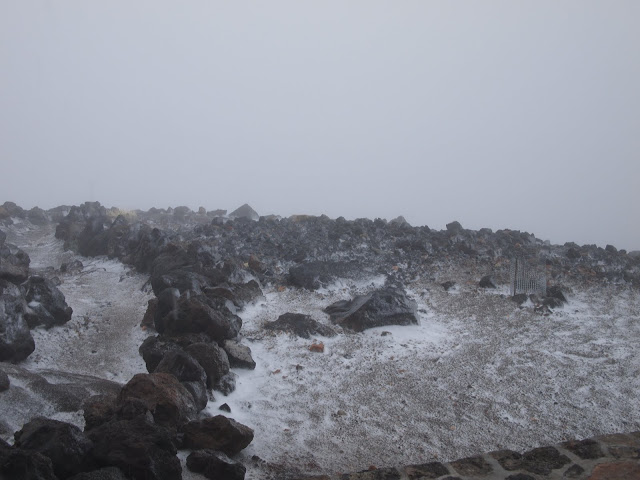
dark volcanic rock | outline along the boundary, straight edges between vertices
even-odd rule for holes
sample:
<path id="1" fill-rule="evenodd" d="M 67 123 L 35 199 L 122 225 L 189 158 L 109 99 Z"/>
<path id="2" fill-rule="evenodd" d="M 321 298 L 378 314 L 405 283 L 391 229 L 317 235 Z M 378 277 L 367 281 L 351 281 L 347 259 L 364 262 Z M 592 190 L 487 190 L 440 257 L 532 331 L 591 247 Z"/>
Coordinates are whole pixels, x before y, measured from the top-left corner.
<path id="1" fill-rule="evenodd" d="M 0 246 L 1 248 L 4 244 L 6 239 L 6 235 L 1 229 L 0 232 Z"/>
<path id="2" fill-rule="evenodd" d="M 176 350 L 180 350 L 180 346 L 173 341 L 165 339 L 161 336 L 157 336 L 153 337 L 147 337 L 139 347 L 139 352 L 145 362 L 148 372 L 153 373 L 156 369 L 158 365 L 167 354 Z"/>
<path id="3" fill-rule="evenodd" d="M 340 301 L 329 306 L 324 311 L 329 314 L 332 321 L 344 327 L 357 331 L 361 331 L 365 329 L 387 325 L 409 325 L 418 323 L 417 312 L 417 306 L 414 301 L 410 300 L 402 288 L 393 286 L 385 286 L 385 287 L 363 296 L 356 297 L 351 301 Z"/>
<path id="4" fill-rule="evenodd" d="M 84 267 L 83 263 L 79 260 L 73 260 L 73 261 L 62 263 L 60 267 L 60 272 L 65 273 L 76 273 L 81 271 Z"/>
<path id="5" fill-rule="evenodd" d="M 21 430 L 15 433 L 15 446 L 30 451 L 41 453 L 51 460 L 56 475 L 60 478 L 65 478 L 83 471 L 92 469 L 91 461 L 88 455 L 92 447 L 92 443 L 78 427 L 67 423 L 41 417 L 36 417 L 23 426 Z"/>
<path id="6" fill-rule="evenodd" d="M 0 440 L 0 478 L 4 480 L 59 480 L 54 472 L 51 460 L 47 457 L 39 453 L 12 447 Z"/>
<path id="7" fill-rule="evenodd" d="M 26 290 L 25 298 L 28 306 L 28 308 L 25 314 L 25 318 L 30 328 L 41 325 L 48 329 L 56 325 L 61 325 L 69 321 L 72 316 L 72 309 L 67 304 L 64 296 L 53 281 L 39 276 L 32 276 L 23 286 Z"/>
<path id="8" fill-rule="evenodd" d="M 4 279 L 14 283 L 19 284 L 27 280 L 29 272 L 30 257 L 26 253 L 14 245 L 5 242 L 0 245 L 0 280 Z"/>
<path id="9" fill-rule="evenodd" d="M 338 278 L 347 278 L 356 274 L 359 270 L 358 264 L 351 262 L 341 262 L 311 261 L 290 268 L 288 278 L 289 283 L 294 286 L 311 290 L 315 290 L 333 281 Z"/>
<path id="10" fill-rule="evenodd" d="M 236 380 L 238 376 L 233 372 L 229 371 L 228 373 L 223 376 L 214 384 L 213 388 L 218 391 L 222 392 L 226 396 L 235 391 L 236 385 Z"/>
<path id="11" fill-rule="evenodd" d="M 176 350 L 166 354 L 155 370 L 156 373 L 168 373 L 174 375 L 185 387 L 192 395 L 198 411 L 204 409 L 208 401 L 206 389 L 207 383 L 207 376 L 203 367 L 190 355 L 182 350 Z"/>
<path id="12" fill-rule="evenodd" d="M 242 464 L 231 459 L 222 452 L 211 450 L 198 450 L 191 453 L 187 458 L 187 466 L 191 471 L 202 474 L 207 478 L 214 480 L 220 479 L 231 480 L 244 480 L 246 469 Z"/>
<path id="13" fill-rule="evenodd" d="M 479 285 L 482 288 L 486 288 L 495 289 L 496 287 L 495 283 L 492 276 L 488 275 L 486 275 L 480 280 Z"/>
<path id="14" fill-rule="evenodd" d="M 251 207 L 246 203 L 229 214 L 229 218 L 236 219 L 243 218 L 256 221 L 259 220 L 259 214 Z"/>
<path id="15" fill-rule="evenodd" d="M 311 335 L 318 335 L 331 337 L 336 335 L 335 331 L 330 327 L 324 325 L 314 320 L 308 315 L 292 313 L 285 313 L 279 317 L 276 321 L 265 324 L 265 329 L 288 332 L 303 338 L 309 339 Z"/>
<path id="16" fill-rule="evenodd" d="M 88 472 L 79 473 L 68 480 L 127 480 L 127 478 L 118 467 L 106 467 L 101 469 Z"/>
<path id="17" fill-rule="evenodd" d="M 0 361 L 18 362 L 23 360 L 29 356 L 35 349 L 35 343 L 31 335 L 29 327 L 24 317 L 26 306 L 21 289 L 17 286 L 5 280 L 0 280 Z"/>
<path id="18" fill-rule="evenodd" d="M 122 405 L 127 399 L 134 398 L 142 400 L 148 409 L 153 415 L 154 421 L 158 424 L 171 428 L 175 428 L 188 421 L 194 419 L 198 410 L 191 394 L 173 375 L 165 373 L 153 373 L 151 374 L 137 374 L 123 387 L 118 397 L 117 404 Z"/>
<path id="19" fill-rule="evenodd" d="M 176 449 L 173 437 L 163 428 L 149 421 L 143 415 L 130 420 L 121 420 L 108 422 L 93 429 L 87 434 L 94 444 L 92 455 L 98 465 L 119 467 L 129 478 L 137 480 L 181 480 L 181 469 L 180 462 L 176 455 Z"/>
<path id="20" fill-rule="evenodd" d="M 85 431 L 90 430 L 110 420 L 115 414 L 117 409 L 116 405 L 117 395 L 93 395 L 85 401 L 82 406 L 84 419 L 85 419 Z"/>
<path id="21" fill-rule="evenodd" d="M 252 357 L 250 348 L 235 341 L 231 340 L 226 340 L 222 346 L 227 354 L 231 368 L 232 367 L 250 369 L 255 369 L 256 364 Z"/>
<path id="22" fill-rule="evenodd" d="M 206 373 L 207 380 L 207 387 L 212 388 L 224 376 L 229 372 L 230 365 L 228 357 L 225 351 L 216 344 L 212 343 L 204 343 L 200 342 L 189 345 L 186 349 L 186 352 L 196 359 Z"/>
<path id="23" fill-rule="evenodd" d="M 454 287 L 456 283 L 453 281 L 446 281 L 442 283 L 441 284 L 445 291 L 449 291 L 452 287 Z"/>
<path id="24" fill-rule="evenodd" d="M 522 464 L 523 468 L 532 473 L 543 475 L 549 475 L 554 470 L 562 467 L 570 462 L 569 458 L 561 454 L 555 447 L 541 447 L 525 452 L 522 456 Z"/>
<path id="25" fill-rule="evenodd" d="M 242 325 L 241 318 L 230 312 L 223 302 L 216 302 L 205 296 L 192 296 L 185 293 L 176 300 L 176 308 L 163 316 L 163 302 L 159 298 L 158 311 L 155 324 L 157 332 L 169 335 L 180 335 L 192 333 L 205 333 L 214 341 L 221 342 L 227 339 L 235 338 L 238 334 Z"/>
<path id="26" fill-rule="evenodd" d="M 183 426 L 181 430 L 184 435 L 184 445 L 186 448 L 219 450 L 230 456 L 232 456 L 238 453 L 249 445 L 253 439 L 254 434 L 252 429 L 233 420 L 222 415 L 217 416 L 197 421 L 193 421 Z"/>

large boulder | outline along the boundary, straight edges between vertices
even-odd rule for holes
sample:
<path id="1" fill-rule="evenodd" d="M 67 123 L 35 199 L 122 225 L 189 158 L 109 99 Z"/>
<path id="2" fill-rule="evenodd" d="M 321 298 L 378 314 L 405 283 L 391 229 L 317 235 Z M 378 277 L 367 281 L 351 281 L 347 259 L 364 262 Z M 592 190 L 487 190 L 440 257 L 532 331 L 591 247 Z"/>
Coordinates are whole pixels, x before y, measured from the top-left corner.
<path id="1" fill-rule="evenodd" d="M 130 420 L 118 420 L 105 423 L 89 431 L 88 435 L 94 444 L 92 455 L 97 464 L 104 467 L 111 466 L 117 467 L 123 471 L 127 477 L 136 480 L 181 480 L 181 469 L 180 460 L 175 456 L 177 452 L 174 439 L 167 430 L 151 422 L 143 416 L 138 416 Z"/>
<path id="2" fill-rule="evenodd" d="M 42 417 L 35 417 L 23 426 L 21 430 L 15 433 L 15 446 L 29 451 L 41 453 L 51 460 L 55 473 L 59 478 L 63 479 L 83 471 L 92 469 L 93 465 L 88 454 L 92 448 L 92 443 L 79 428 L 68 423 Z"/>
<path id="3" fill-rule="evenodd" d="M 184 386 L 191 394 L 198 410 L 202 410 L 206 407 L 208 400 L 206 388 L 207 384 L 207 375 L 203 368 L 192 356 L 180 349 L 167 353 L 155 369 L 155 373 L 168 373 L 174 375 Z"/>
<path id="4" fill-rule="evenodd" d="M 220 342 L 237 337 L 242 325 L 241 318 L 230 312 L 223 302 L 216 302 L 203 295 L 190 295 L 186 292 L 178 298 L 174 308 L 167 312 L 160 297 L 154 325 L 159 333 L 169 335 L 182 335 L 192 333 L 206 333 L 213 341 Z"/>
<path id="5" fill-rule="evenodd" d="M 122 389 L 118 397 L 117 405 L 122 405 L 127 400 L 133 398 L 141 400 L 152 414 L 155 422 L 160 425 L 173 429 L 195 418 L 198 410 L 192 395 L 173 375 L 166 373 L 154 373 L 150 374 L 136 374 Z"/>
<path id="6" fill-rule="evenodd" d="M 117 404 L 116 406 L 117 395 L 101 394 L 94 395 L 85 400 L 82 406 L 83 414 L 85 421 L 85 431 L 88 431 L 111 420 L 114 416 L 117 410 Z"/>
<path id="7" fill-rule="evenodd" d="M 194 358 L 202 367 L 206 374 L 206 383 L 208 388 L 213 388 L 217 382 L 229 372 L 230 364 L 226 352 L 215 343 L 209 343 L 199 342 L 190 345 L 186 348 L 186 352 Z"/>
<path id="8" fill-rule="evenodd" d="M 194 449 L 204 449 L 219 450 L 230 456 L 232 456 L 238 453 L 249 445 L 253 439 L 254 433 L 252 429 L 234 420 L 218 414 L 217 416 L 190 422 L 183 426 L 181 431 L 184 435 L 184 447 Z"/>
<path id="9" fill-rule="evenodd" d="M 230 458 L 222 452 L 211 450 L 198 450 L 191 453 L 187 458 L 187 466 L 189 470 L 196 473 L 200 473 L 209 479 L 214 480 L 222 479 L 227 480 L 244 480 L 246 469 L 242 464 Z"/>
<path id="10" fill-rule="evenodd" d="M 324 311 L 329 314 L 332 321 L 342 326 L 358 332 L 365 329 L 389 325 L 403 325 L 418 324 L 417 311 L 417 304 L 409 298 L 401 287 L 389 285 L 365 295 L 356 297 L 350 301 L 339 301 L 327 307 Z"/>
<path id="11" fill-rule="evenodd" d="M 10 446 L 5 442 L 0 439 L 0 479 L 13 480 L 59 480 L 54 472 L 52 463 L 50 459 L 42 454 Z"/>
<path id="12" fill-rule="evenodd" d="M 256 221 L 260 218 L 259 214 L 251 207 L 247 204 L 245 204 L 235 210 L 228 215 L 230 219 L 238 219 L 243 218 Z"/>
<path id="13" fill-rule="evenodd" d="M 285 313 L 275 321 L 266 324 L 265 328 L 269 330 L 288 332 L 303 338 L 307 339 L 314 335 L 318 335 L 331 337 L 336 335 L 335 331 L 330 327 L 322 324 L 314 320 L 308 315 L 292 313 Z"/>
<path id="14" fill-rule="evenodd" d="M 9 243 L 4 242 L 0 244 L 0 279 L 7 280 L 14 283 L 19 284 L 27 280 L 29 272 L 30 259 L 27 253 L 26 253 L 14 245 Z"/>
<path id="15" fill-rule="evenodd" d="M 25 297 L 28 307 L 25 314 L 25 318 L 30 328 L 41 325 L 48 329 L 56 325 L 61 325 L 69 321 L 72 316 L 72 309 L 67 304 L 64 296 L 53 281 L 39 276 L 32 276 L 23 286 L 26 291 Z"/>
<path id="16" fill-rule="evenodd" d="M 0 279 L 0 361 L 18 362 L 27 358 L 35 350 L 35 343 L 26 320 L 25 319 L 26 304 L 21 289 L 17 286 L 5 280 Z"/>
<path id="17" fill-rule="evenodd" d="M 127 480 L 127 478 L 118 467 L 105 467 L 98 470 L 87 472 L 80 473 L 70 478 L 69 480 Z"/>
<path id="18" fill-rule="evenodd" d="M 180 346 L 173 341 L 165 339 L 161 336 L 150 336 L 145 339 L 139 348 L 139 352 L 145 362 L 148 372 L 153 373 L 156 369 L 158 365 L 167 354 L 176 350 L 180 350 Z"/>

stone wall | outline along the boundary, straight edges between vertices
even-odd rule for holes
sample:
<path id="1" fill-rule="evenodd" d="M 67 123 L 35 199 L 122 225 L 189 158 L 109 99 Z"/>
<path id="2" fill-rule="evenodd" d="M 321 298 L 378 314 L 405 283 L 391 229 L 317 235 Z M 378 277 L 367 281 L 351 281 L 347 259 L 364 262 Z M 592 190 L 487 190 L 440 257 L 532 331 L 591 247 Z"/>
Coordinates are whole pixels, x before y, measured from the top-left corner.
<path id="1" fill-rule="evenodd" d="M 522 453 L 506 450 L 496 451 L 447 463 L 433 462 L 420 465 L 412 465 L 400 468 L 385 468 L 331 476 L 321 476 L 305 477 L 299 480 L 504 480 L 533 480 L 550 479 L 595 480 L 640 480 L 640 431 L 624 434 L 614 434 L 599 436 L 590 439 L 569 441 L 553 446 L 541 447 Z"/>

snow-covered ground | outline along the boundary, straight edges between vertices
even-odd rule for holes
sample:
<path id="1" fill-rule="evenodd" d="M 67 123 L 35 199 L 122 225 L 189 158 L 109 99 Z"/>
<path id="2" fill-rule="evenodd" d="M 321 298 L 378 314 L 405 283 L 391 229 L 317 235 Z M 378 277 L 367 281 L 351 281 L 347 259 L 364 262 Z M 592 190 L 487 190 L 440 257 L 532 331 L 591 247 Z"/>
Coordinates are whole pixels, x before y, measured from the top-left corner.
<path id="1" fill-rule="evenodd" d="M 283 478 L 287 472 L 324 473 L 355 471 L 375 466 L 390 466 L 453 459 L 500 448 L 523 450 L 572 438 L 582 438 L 604 433 L 640 430 L 640 354 L 637 345 L 640 338 L 640 295 L 625 286 L 608 285 L 584 290 L 574 287 L 567 305 L 546 318 L 508 300 L 505 288 L 497 292 L 478 290 L 473 283 L 459 282 L 455 291 L 447 292 L 431 279 L 417 279 L 406 287 L 421 311 L 419 326 L 378 328 L 355 334 L 340 333 L 334 338 L 317 337 L 308 340 L 263 330 L 262 325 L 286 312 L 305 313 L 328 325 L 328 317 L 321 310 L 335 301 L 368 291 L 385 280 L 381 276 L 362 283 L 341 281 L 318 292 L 264 287 L 265 297 L 238 314 L 243 318 L 242 342 L 250 346 L 258 366 L 254 371 L 235 369 L 239 377 L 236 391 L 226 398 L 218 392 L 208 408 L 211 414 L 221 414 L 217 407 L 226 402 L 231 408 L 231 417 L 255 429 L 255 440 L 238 458 L 248 467 L 247 479 Z M 140 289 L 147 279 L 112 260 L 81 258 L 86 267 L 78 274 L 62 276 L 61 288 L 74 312 L 71 322 L 62 327 L 35 331 L 36 351 L 24 364 L 27 368 L 58 368 L 124 382 L 145 367 L 136 350 L 147 334 L 139 326 L 150 294 Z M 48 230 L 47 235 L 16 226 L 8 237 L 31 255 L 33 268 L 55 267 L 72 257 Z M 323 354 L 308 350 L 313 342 L 325 344 Z M 199 478 L 185 471 L 185 478 Z"/>

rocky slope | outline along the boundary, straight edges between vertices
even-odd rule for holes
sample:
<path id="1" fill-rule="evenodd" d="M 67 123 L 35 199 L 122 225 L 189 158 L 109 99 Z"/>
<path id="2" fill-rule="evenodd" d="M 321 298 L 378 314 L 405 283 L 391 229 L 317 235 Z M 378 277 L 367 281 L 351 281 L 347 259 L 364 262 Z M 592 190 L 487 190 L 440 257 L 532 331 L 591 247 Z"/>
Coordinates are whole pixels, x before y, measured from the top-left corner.
<path id="1" fill-rule="evenodd" d="M 25 329 L 40 345 L 55 336 L 57 345 L 39 348 L 21 364 L 41 376 L 42 365 L 133 385 L 92 401 L 96 411 L 110 413 L 96 419 L 70 412 L 63 418 L 84 428 L 90 443 L 92 429 L 117 425 L 154 436 L 159 424 L 171 442 L 159 450 L 159 462 L 170 462 L 169 472 L 179 472 L 173 459 L 177 448 L 216 448 L 217 443 L 184 443 L 188 423 L 218 416 L 218 406 L 256 431 L 256 440 L 241 450 L 227 451 L 248 468 L 248 478 L 294 478 L 302 474 L 360 470 L 372 464 L 393 466 L 435 459 L 452 459 L 496 448 L 524 449 L 573 437 L 639 429 L 638 418 L 631 406 L 638 393 L 637 377 L 626 373 L 640 369 L 632 339 L 638 332 L 640 259 L 610 246 L 550 245 L 527 233 L 513 231 L 467 230 L 454 221 L 443 231 L 412 227 L 402 221 L 328 219 L 324 217 L 259 217 L 246 205 L 227 218 L 224 211 L 192 212 L 187 207 L 126 213 L 92 203 L 34 213 L 6 203 L 0 209 L 2 228 L 34 258 L 30 269 L 24 255 L 4 240 L 5 297 L 31 309 L 27 289 L 34 284 L 59 288 L 73 308 L 75 317 L 63 327 Z M 507 296 L 509 259 L 516 255 L 534 257 L 546 265 L 550 298 L 527 297 L 521 306 Z M 87 453 L 89 468 L 115 467 L 134 479 L 136 469 L 113 461 L 110 452 L 128 440 L 118 437 L 99 454 Z M 193 469 L 222 468 L 239 477 L 245 476 L 243 465 L 209 455 L 190 462 Z M 28 411 L 4 421 L 9 434 L 33 416 Z M 31 393 L 37 381 L 19 383 L 16 371 L 7 371 L 11 384 Z M 79 340 L 85 341 L 82 354 L 71 353 Z M 175 398 L 167 417 L 164 397 Z M 157 383 L 166 376 L 175 380 L 169 387 Z M 47 415 L 64 417 L 53 407 Z M 137 390 L 133 398 L 122 392 Z"/>

